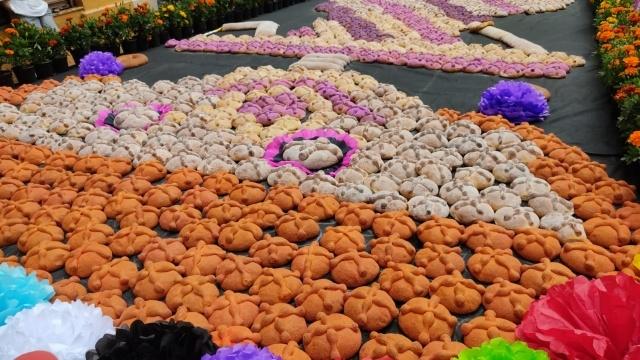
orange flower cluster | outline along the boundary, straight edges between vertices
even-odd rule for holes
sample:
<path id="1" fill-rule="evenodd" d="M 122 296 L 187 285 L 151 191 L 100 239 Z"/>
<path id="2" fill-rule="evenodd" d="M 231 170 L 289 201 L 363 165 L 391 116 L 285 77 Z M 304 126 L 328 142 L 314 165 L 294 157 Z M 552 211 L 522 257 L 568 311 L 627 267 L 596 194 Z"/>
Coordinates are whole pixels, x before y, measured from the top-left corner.
<path id="1" fill-rule="evenodd" d="M 640 88 L 632 84 L 628 84 L 624 85 L 619 88 L 614 96 L 615 101 L 620 102 L 626 99 L 628 96 L 633 95 L 640 95 Z"/>
<path id="2" fill-rule="evenodd" d="M 601 56 L 603 67 L 603 79 L 607 85 L 617 89 L 613 97 L 620 107 L 620 118 L 619 123 L 625 134 L 631 130 L 638 129 L 636 120 L 640 99 L 640 9 L 636 9 L 634 5 L 638 0 L 600 0 L 596 14 L 597 31 L 596 36 L 600 47 L 599 52 Z M 623 159 L 627 161 L 640 161 L 640 129 L 631 133 L 626 140 L 629 145 L 628 150 Z"/>
<path id="3" fill-rule="evenodd" d="M 8 28 L 4 29 L 4 33 L 11 36 L 17 36 L 18 34 L 17 30 L 13 28 L 9 27 L 11 28 Z"/>
<path id="4" fill-rule="evenodd" d="M 635 131 L 629 135 L 627 142 L 636 147 L 640 147 L 640 131 Z"/>

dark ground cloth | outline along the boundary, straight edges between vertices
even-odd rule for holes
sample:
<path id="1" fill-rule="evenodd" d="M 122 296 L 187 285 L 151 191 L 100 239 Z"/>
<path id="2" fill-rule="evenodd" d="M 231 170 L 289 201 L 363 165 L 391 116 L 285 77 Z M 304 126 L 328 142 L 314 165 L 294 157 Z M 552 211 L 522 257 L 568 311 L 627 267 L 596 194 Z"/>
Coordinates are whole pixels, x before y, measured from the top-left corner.
<path id="1" fill-rule="evenodd" d="M 538 79 L 528 80 L 550 90 L 552 95 L 550 102 L 551 116 L 541 126 L 548 132 L 555 133 L 567 143 L 581 147 L 595 160 L 606 164 L 610 175 L 617 179 L 623 179 L 640 186 L 640 172 L 638 167 L 626 165 L 620 161 L 624 143 L 620 140 L 615 125 L 616 115 L 610 92 L 598 78 L 599 60 L 595 54 L 596 44 L 594 39 L 593 16 L 591 3 L 578 0 L 566 9 L 556 12 L 531 15 L 517 15 L 496 19 L 496 26 L 540 45 L 550 51 L 563 51 L 570 54 L 583 56 L 587 61 L 586 66 L 573 69 L 565 79 Z M 470 111 L 475 109 L 481 93 L 502 78 L 478 74 L 452 73 L 380 64 L 366 64 L 354 62 L 350 64 L 349 68 L 371 75 L 381 82 L 394 84 L 397 88 L 411 95 L 419 96 L 424 103 L 435 109 L 446 107 L 462 111 Z M 176 80 L 186 75 L 202 76 L 210 73 L 225 74 L 240 66 L 251 66 L 272 65 L 283 69 L 298 59 L 241 54 L 237 55 L 206 53 L 179 53 L 172 49 L 156 48 L 147 52 L 149 64 L 142 67 L 126 71 L 123 76 L 124 80 L 136 78 L 149 84 L 165 79 Z M 324 0 L 310 0 L 276 12 L 262 15 L 256 19 L 275 21 L 280 24 L 278 34 L 285 34 L 288 30 L 311 24 L 315 18 L 324 15 L 312 9 Z M 466 32 L 462 36 L 466 42 L 487 43 L 493 41 L 483 36 Z"/>

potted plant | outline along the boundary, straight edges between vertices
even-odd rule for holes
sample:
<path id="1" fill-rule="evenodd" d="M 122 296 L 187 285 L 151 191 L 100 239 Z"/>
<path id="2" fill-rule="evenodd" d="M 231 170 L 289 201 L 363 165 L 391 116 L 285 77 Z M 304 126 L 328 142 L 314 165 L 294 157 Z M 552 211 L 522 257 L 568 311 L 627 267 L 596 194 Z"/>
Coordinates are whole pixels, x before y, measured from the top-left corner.
<path id="1" fill-rule="evenodd" d="M 153 18 L 153 27 L 151 43 L 150 45 L 153 47 L 156 47 L 167 42 L 170 37 L 169 32 L 167 28 L 167 23 L 163 20 L 161 15 L 159 12 L 155 12 Z"/>
<path id="2" fill-rule="evenodd" d="M 225 23 L 234 21 L 233 17 L 233 13 L 232 11 L 233 7 L 232 0 L 217 0 L 216 7 L 217 17 L 217 21 L 220 25 Z"/>
<path id="3" fill-rule="evenodd" d="M 38 31 L 33 49 L 33 62 L 37 77 L 40 79 L 45 79 L 52 76 L 54 72 L 53 64 L 52 61 L 54 57 L 53 49 L 58 43 L 55 38 L 57 34 L 54 30 L 47 28 L 43 28 Z"/>
<path id="4" fill-rule="evenodd" d="M 222 6 L 225 2 L 222 0 L 208 0 L 212 4 L 206 8 L 206 14 L 207 30 L 214 30 L 220 25 L 219 16 Z"/>
<path id="5" fill-rule="evenodd" d="M 138 51 L 142 51 L 147 50 L 152 39 L 154 30 L 154 14 L 149 9 L 148 4 L 144 3 L 136 6 L 131 13 L 129 20 L 132 28 L 136 35 L 136 40 Z"/>
<path id="6" fill-rule="evenodd" d="M 14 84 L 13 77 L 13 73 L 10 66 L 14 53 L 11 48 L 11 44 L 10 40 L 4 41 L 0 39 L 0 64 L 4 64 L 0 68 L 0 86 L 8 86 L 12 87 Z"/>
<path id="7" fill-rule="evenodd" d="M 189 1 L 191 0 L 187 0 L 183 3 L 178 3 L 176 4 L 178 8 L 177 14 L 179 15 L 180 22 L 182 25 L 182 34 L 183 38 L 187 38 L 193 35 L 193 20 L 191 15 L 191 11 L 189 7 Z"/>
<path id="8" fill-rule="evenodd" d="M 169 36 L 174 39 L 179 40 L 183 39 L 183 27 L 188 25 L 186 12 L 182 8 L 179 4 L 168 3 L 160 6 L 160 12 L 162 19 L 167 25 Z"/>
<path id="9" fill-rule="evenodd" d="M 33 64 L 33 51 L 39 31 L 39 29 L 29 23 L 13 20 L 10 27 L 4 30 L 5 34 L 9 36 L 13 53 L 12 62 L 14 72 L 20 83 L 32 83 L 36 81 L 36 73 Z"/>
<path id="10" fill-rule="evenodd" d="M 60 34 L 54 31 L 50 40 L 49 39 L 49 44 L 52 49 L 53 58 L 52 62 L 55 73 L 62 73 L 68 71 L 69 68 L 68 63 L 68 57 L 67 50 L 61 38 Z"/>
<path id="11" fill-rule="evenodd" d="M 190 11 L 192 20 L 194 33 L 199 34 L 203 33 L 207 31 L 207 21 L 209 10 L 214 4 L 214 0 L 187 0 L 186 3 Z"/>
<path id="12" fill-rule="evenodd" d="M 109 12 L 105 10 L 102 14 L 100 18 L 87 18 L 84 23 L 90 34 L 89 36 L 90 40 L 90 51 L 97 51 L 110 52 L 112 49 L 111 42 L 113 41 L 105 25 L 111 22 L 111 20 L 107 18 Z"/>
<path id="13" fill-rule="evenodd" d="M 121 45 L 124 53 L 128 54 L 137 52 L 137 45 L 136 36 L 133 25 L 130 21 L 131 12 L 127 7 L 120 5 L 113 11 L 109 13 L 109 19 L 111 19 L 110 23 L 106 26 L 116 43 Z"/>
<path id="14" fill-rule="evenodd" d="M 73 23 L 71 18 L 67 18 L 65 25 L 61 27 L 60 34 L 64 47 L 71 52 L 75 64 L 79 63 L 80 59 L 89 53 L 91 45 L 91 32 L 85 25 L 85 19 L 82 17 L 78 23 Z"/>

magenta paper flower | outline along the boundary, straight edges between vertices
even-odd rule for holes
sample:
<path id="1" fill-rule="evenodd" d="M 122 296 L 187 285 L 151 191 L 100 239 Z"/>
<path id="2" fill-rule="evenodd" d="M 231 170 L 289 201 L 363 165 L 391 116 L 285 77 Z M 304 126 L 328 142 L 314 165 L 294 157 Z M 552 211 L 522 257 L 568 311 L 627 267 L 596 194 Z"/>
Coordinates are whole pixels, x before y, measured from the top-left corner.
<path id="1" fill-rule="evenodd" d="M 351 158 L 358 148 L 358 142 L 348 134 L 340 133 L 330 129 L 315 129 L 313 130 L 302 130 L 292 134 L 277 136 L 266 146 L 265 151 L 264 158 L 271 166 L 278 167 L 288 165 L 294 166 L 307 174 L 311 174 L 317 171 L 323 171 L 329 175 L 334 176 L 343 168 L 348 166 Z M 284 155 L 287 145 L 295 141 L 308 140 L 317 140 L 322 139 L 323 143 L 327 141 L 339 148 L 342 153 L 341 159 L 336 163 L 321 169 L 313 170 L 304 165 L 301 161 L 291 160 L 286 160 Z"/>

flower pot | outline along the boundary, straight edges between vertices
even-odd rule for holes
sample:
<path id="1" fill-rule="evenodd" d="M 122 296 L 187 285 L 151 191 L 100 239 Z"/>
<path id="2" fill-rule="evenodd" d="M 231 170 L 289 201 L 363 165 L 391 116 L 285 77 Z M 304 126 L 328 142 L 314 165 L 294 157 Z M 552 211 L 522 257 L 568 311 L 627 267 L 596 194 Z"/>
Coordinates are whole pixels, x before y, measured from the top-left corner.
<path id="1" fill-rule="evenodd" d="M 19 83 L 26 84 L 32 83 L 36 81 L 37 77 L 34 67 L 31 65 L 26 65 L 22 66 L 18 66 L 14 68 L 14 73 L 15 73 Z"/>
<path id="2" fill-rule="evenodd" d="M 251 18 L 251 9 L 249 8 L 245 8 L 241 10 L 241 18 L 242 20 L 246 20 L 250 18 Z"/>
<path id="3" fill-rule="evenodd" d="M 212 16 L 208 18 L 206 23 L 207 29 L 208 31 L 213 30 L 217 28 L 218 27 L 218 23 L 217 18 L 218 17 Z"/>
<path id="4" fill-rule="evenodd" d="M 149 40 L 147 35 L 141 34 L 136 38 L 136 44 L 138 51 L 144 51 L 148 49 L 149 47 Z"/>
<path id="5" fill-rule="evenodd" d="M 108 52 L 112 53 L 116 57 L 122 54 L 122 52 L 120 44 L 112 44 L 108 46 L 108 48 L 107 52 Z"/>
<path id="6" fill-rule="evenodd" d="M 234 9 L 232 12 L 232 18 L 234 22 L 239 22 L 243 20 L 243 14 L 241 9 Z"/>
<path id="7" fill-rule="evenodd" d="M 194 21 L 193 28 L 195 34 L 201 34 L 206 32 L 207 30 L 207 25 L 206 21 L 205 21 L 201 19 L 201 20 Z"/>
<path id="8" fill-rule="evenodd" d="M 7 86 L 12 87 L 14 86 L 13 75 L 12 71 L 10 70 L 0 70 L 0 86 Z"/>
<path id="9" fill-rule="evenodd" d="M 69 68 L 67 56 L 62 56 L 60 57 L 54 58 L 52 62 L 54 70 L 57 73 L 63 73 L 69 70 Z"/>
<path id="10" fill-rule="evenodd" d="M 126 54 L 136 53 L 138 51 L 137 47 L 137 43 L 136 39 L 131 39 L 127 40 L 123 40 L 122 45 L 123 53 Z"/>
<path id="11" fill-rule="evenodd" d="M 166 43 L 171 37 L 169 32 L 167 30 L 163 30 L 163 31 L 159 33 L 158 38 L 159 41 L 158 45 L 162 45 Z"/>
<path id="12" fill-rule="evenodd" d="M 89 50 L 87 49 L 73 49 L 71 52 L 74 62 L 75 66 L 79 65 L 81 59 L 89 53 Z"/>
<path id="13" fill-rule="evenodd" d="M 50 77 L 54 74 L 54 70 L 53 65 L 51 61 L 50 61 L 40 64 L 35 64 L 34 66 L 37 78 L 40 79 L 45 79 Z"/>
<path id="14" fill-rule="evenodd" d="M 183 38 L 188 38 L 192 36 L 194 32 L 193 27 L 191 26 L 185 26 L 183 27 L 182 28 L 182 34 Z"/>
<path id="15" fill-rule="evenodd" d="M 169 31 L 170 38 L 174 39 L 179 40 L 183 39 L 183 29 L 180 27 L 171 27 L 170 26 Z"/>
<path id="16" fill-rule="evenodd" d="M 110 52 L 110 46 L 107 44 L 92 44 L 90 49 L 91 51 Z"/>

